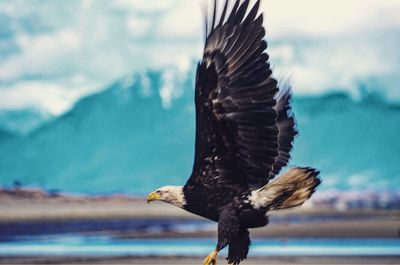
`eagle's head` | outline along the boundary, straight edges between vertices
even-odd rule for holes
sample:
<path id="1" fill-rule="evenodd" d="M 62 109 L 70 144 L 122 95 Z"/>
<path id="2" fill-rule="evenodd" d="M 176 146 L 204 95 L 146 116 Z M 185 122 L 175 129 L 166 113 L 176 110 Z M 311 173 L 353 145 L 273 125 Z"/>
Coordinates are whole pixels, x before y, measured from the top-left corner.
<path id="1" fill-rule="evenodd" d="M 183 186 L 164 186 L 151 193 L 147 196 L 147 202 L 155 201 L 158 200 L 166 202 L 179 207 L 182 208 L 186 203 L 185 196 L 184 198 Z"/>

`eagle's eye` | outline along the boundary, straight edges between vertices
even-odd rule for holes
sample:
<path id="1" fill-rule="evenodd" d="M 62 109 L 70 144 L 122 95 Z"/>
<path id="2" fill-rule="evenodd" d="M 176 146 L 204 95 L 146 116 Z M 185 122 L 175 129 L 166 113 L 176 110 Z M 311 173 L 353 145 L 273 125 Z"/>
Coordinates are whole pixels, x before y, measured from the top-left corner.
<path id="1" fill-rule="evenodd" d="M 156 193 L 160 195 L 163 193 L 159 190 L 157 190 Z"/>

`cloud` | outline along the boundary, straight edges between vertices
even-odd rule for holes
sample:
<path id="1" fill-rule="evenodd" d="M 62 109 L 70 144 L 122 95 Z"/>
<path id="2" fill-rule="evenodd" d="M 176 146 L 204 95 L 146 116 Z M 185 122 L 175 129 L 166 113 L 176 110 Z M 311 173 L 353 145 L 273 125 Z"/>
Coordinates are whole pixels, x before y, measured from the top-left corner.
<path id="1" fill-rule="evenodd" d="M 43 108 L 49 111 L 54 115 L 58 115 L 68 110 L 72 105 L 75 102 L 81 97 L 86 94 L 94 91 L 97 87 L 93 86 L 91 87 L 85 86 L 74 89 L 70 89 L 70 86 L 66 86 L 59 84 L 55 84 L 51 82 L 27 81 L 24 82 L 20 82 L 8 88 L 1 91 L 0 109 L 20 109 L 28 107 L 39 108 Z"/>
<path id="2" fill-rule="evenodd" d="M 272 45 L 271 49 L 268 50 L 277 76 L 285 76 L 285 73 L 290 75 L 296 91 L 305 94 L 316 94 L 325 93 L 334 89 L 344 90 L 358 96 L 360 85 L 368 85 L 372 78 L 378 82 L 370 84 L 370 88 L 375 85 L 379 85 L 373 89 L 378 89 L 385 94 L 395 96 L 391 91 L 397 91 L 397 84 L 387 81 L 393 79 L 397 76 L 399 60 L 399 52 L 393 52 L 398 55 L 387 57 L 387 53 L 396 42 L 395 39 L 386 39 L 385 44 L 377 42 L 369 36 L 363 35 L 358 35 L 354 37 L 345 37 L 337 39 L 333 38 L 327 38 L 320 40 L 307 41 L 307 43 L 286 41 L 282 43 Z M 397 93 L 397 99 L 400 99 L 400 93 Z M 380 34 L 382 40 L 386 35 Z M 376 39 L 380 38 L 378 34 L 375 34 Z"/>
<path id="3" fill-rule="evenodd" d="M 87 0 L 79 2 L 51 1 L 44 0 L 39 3 L 11 0 L 0 1 L 0 17 L 5 21 L 3 30 L 8 32 L 0 38 L 0 51 L 5 53 L 0 62 L 0 96 L 15 99 L 0 106 L 21 106 L 25 104 L 42 104 L 56 112 L 67 109 L 78 97 L 90 92 L 92 88 L 100 88 L 120 77 L 135 71 L 140 71 L 151 68 L 178 68 L 182 73 L 191 67 L 191 63 L 201 58 L 204 33 L 201 9 L 201 1 L 179 0 L 132 0 L 98 1 Z M 400 51 L 396 48 L 399 41 L 400 21 L 400 2 L 396 0 L 354 0 L 350 1 L 290 0 L 262 0 L 269 45 L 268 50 L 276 75 L 291 75 L 295 90 L 302 93 L 323 93 L 337 87 L 356 94 L 359 85 L 374 80 L 374 84 L 384 87 L 387 94 L 400 100 L 398 69 Z M 38 99 L 44 95 L 40 87 L 58 104 Z M 162 93 L 167 103 L 170 94 L 169 89 L 164 89 Z M 13 90 L 21 92 L 21 96 L 10 96 Z M 55 95 L 64 93 L 62 101 Z M 29 88 L 30 83 L 35 89 Z"/>
<path id="4" fill-rule="evenodd" d="M 151 24 L 150 19 L 146 19 L 135 17 L 129 17 L 126 22 L 126 26 L 131 36 L 138 37 L 143 37 L 147 35 L 150 31 L 150 28 Z"/>
<path id="5" fill-rule="evenodd" d="M 181 69 L 170 69 L 163 72 L 162 77 L 162 83 L 159 92 L 162 101 L 163 107 L 167 109 L 171 107 L 173 100 L 181 97 L 184 93 L 182 85 L 184 78 L 181 78 L 180 75 L 177 75 L 177 70 L 179 71 Z"/>
<path id="6" fill-rule="evenodd" d="M 153 0 L 149 1 L 145 0 L 114 0 L 111 5 L 115 8 L 124 9 L 128 9 L 138 12 L 136 11 L 145 12 L 157 12 L 165 10 L 171 7 L 175 3 L 178 1 L 174 0 Z"/>
<path id="7" fill-rule="evenodd" d="M 22 52 L 16 56 L 12 56 L 0 63 L 0 80 L 4 82 L 13 81 L 28 77 L 44 75 L 49 76 L 64 74 L 65 66 L 72 67 L 72 65 L 68 65 L 68 57 L 73 56 L 75 52 L 77 52 L 81 45 L 81 40 L 79 35 L 74 29 L 65 29 L 52 33 L 47 33 L 35 35 L 34 36 L 22 33 L 16 35 L 15 40 L 18 47 Z"/>
<path id="8" fill-rule="evenodd" d="M 163 37 L 179 37 L 185 39 L 199 39 L 199 37 L 203 36 L 203 24 L 200 4 L 195 1 L 182 1 L 182 3 L 176 8 L 172 10 L 165 16 L 160 24 L 160 26 L 157 30 L 157 34 Z"/>
<path id="9" fill-rule="evenodd" d="M 350 1 L 342 0 L 333 1 L 307 0 L 298 1 L 290 0 L 271 0 L 267 1 L 263 1 L 263 8 L 265 11 L 265 25 L 270 36 L 274 38 L 290 37 L 294 34 L 317 36 L 328 36 L 363 31 L 377 30 L 388 27 L 400 27 L 400 18 L 398 14 L 400 10 L 400 2 L 396 0 L 380 1 L 382 0 L 354 0 Z"/>

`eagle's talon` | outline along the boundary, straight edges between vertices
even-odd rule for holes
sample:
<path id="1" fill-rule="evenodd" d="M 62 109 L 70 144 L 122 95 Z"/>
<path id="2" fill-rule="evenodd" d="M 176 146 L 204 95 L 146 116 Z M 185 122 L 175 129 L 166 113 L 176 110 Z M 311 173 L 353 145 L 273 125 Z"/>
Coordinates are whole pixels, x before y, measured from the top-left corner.
<path id="1" fill-rule="evenodd" d="M 212 252 L 204 259 L 203 264 L 204 265 L 217 265 L 217 255 L 219 253 L 215 250 Z"/>

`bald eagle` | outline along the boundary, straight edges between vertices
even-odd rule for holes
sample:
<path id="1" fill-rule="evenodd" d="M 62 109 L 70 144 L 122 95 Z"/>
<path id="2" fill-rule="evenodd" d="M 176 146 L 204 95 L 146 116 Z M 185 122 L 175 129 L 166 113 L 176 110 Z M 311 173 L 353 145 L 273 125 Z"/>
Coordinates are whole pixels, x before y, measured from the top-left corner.
<path id="1" fill-rule="evenodd" d="M 268 62 L 267 44 L 264 39 L 263 14 L 258 15 L 260 4 L 259 0 L 249 9 L 249 0 L 242 1 L 237 0 L 228 13 L 228 0 L 225 3 L 221 14 L 217 20 L 217 1 L 215 0 L 212 17 L 206 19 L 206 36 L 203 59 L 198 64 L 195 87 L 196 127 L 195 156 L 192 174 L 184 186 L 164 186 L 148 195 L 147 201 L 160 200 L 182 208 L 192 213 L 218 222 L 218 241 L 215 249 L 205 259 L 203 264 L 216 264 L 217 254 L 224 247 L 229 246 L 227 259 L 229 264 L 238 264 L 247 257 L 250 244 L 249 229 L 268 225 L 267 211 L 299 206 L 308 199 L 320 183 L 319 171 L 308 167 L 290 169 L 280 177 L 274 178 L 288 162 L 293 140 L 297 133 L 295 121 L 291 108 L 291 89 L 288 84 L 279 89 Z"/>

